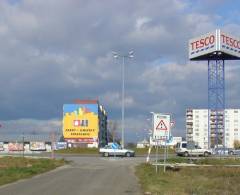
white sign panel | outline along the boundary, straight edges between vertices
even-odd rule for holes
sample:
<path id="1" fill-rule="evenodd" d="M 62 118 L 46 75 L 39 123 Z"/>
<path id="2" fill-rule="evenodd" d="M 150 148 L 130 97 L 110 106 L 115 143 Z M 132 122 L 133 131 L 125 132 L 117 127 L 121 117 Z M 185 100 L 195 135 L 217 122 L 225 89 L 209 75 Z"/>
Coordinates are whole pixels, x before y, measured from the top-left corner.
<path id="1" fill-rule="evenodd" d="M 199 59 L 203 60 L 207 60 L 211 57 L 213 53 L 222 53 L 224 57 L 222 58 L 231 59 L 239 59 L 240 57 L 240 38 L 237 38 L 231 35 L 227 34 L 223 32 L 218 29 L 214 31 L 190 40 L 188 45 L 189 49 L 189 59 L 194 60 L 199 60 Z"/>
<path id="2" fill-rule="evenodd" d="M 240 39 L 230 35 L 223 32 L 221 32 L 220 43 L 220 50 L 224 52 L 225 53 L 235 56 L 239 57 L 240 59 Z"/>
<path id="3" fill-rule="evenodd" d="M 213 52 L 217 50 L 217 31 L 213 31 L 213 32 L 208 33 L 199 37 L 192 39 L 189 42 L 189 59 L 190 59 L 207 54 Z"/>
<path id="4" fill-rule="evenodd" d="M 154 123 L 153 132 L 153 139 L 158 140 L 164 140 L 169 138 L 170 130 L 170 115 L 155 113 L 153 115 L 153 125 Z"/>

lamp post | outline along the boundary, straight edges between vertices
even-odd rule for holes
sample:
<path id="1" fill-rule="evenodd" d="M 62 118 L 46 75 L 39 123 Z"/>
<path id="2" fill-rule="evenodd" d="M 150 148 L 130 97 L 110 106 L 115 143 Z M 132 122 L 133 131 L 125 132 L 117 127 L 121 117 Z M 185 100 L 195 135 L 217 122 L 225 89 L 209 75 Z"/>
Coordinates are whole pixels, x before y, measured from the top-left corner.
<path id="1" fill-rule="evenodd" d="M 122 58 L 122 120 L 121 124 L 122 128 L 122 144 L 121 142 L 123 149 L 124 147 L 124 126 L 125 120 L 124 122 L 125 112 L 125 59 L 128 58 L 132 58 L 134 57 L 133 53 L 135 52 L 131 51 L 126 54 L 121 54 L 117 52 L 113 52 L 113 57 L 116 58 Z"/>

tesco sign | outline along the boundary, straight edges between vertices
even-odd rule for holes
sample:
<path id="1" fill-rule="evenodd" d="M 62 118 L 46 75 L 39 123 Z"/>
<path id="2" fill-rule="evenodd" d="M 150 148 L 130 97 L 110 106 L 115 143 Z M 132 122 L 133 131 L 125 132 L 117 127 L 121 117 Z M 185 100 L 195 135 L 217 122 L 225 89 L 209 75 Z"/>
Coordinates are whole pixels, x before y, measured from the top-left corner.
<path id="1" fill-rule="evenodd" d="M 210 35 L 210 36 L 205 37 L 195 41 L 191 42 L 192 51 L 193 50 L 199 49 L 210 45 L 211 45 L 215 43 L 215 37 L 214 35 Z"/>
<path id="2" fill-rule="evenodd" d="M 240 39 L 227 34 L 219 30 L 215 30 L 217 31 L 214 31 L 190 40 L 189 43 L 189 59 L 192 60 L 208 60 L 213 53 L 218 51 L 224 53 L 228 60 L 229 59 L 236 59 L 240 58 Z"/>
<path id="3" fill-rule="evenodd" d="M 226 44 L 228 46 L 236 49 L 240 49 L 240 40 L 238 40 L 235 38 L 228 36 L 225 34 L 221 34 L 221 38 L 222 44 Z"/>

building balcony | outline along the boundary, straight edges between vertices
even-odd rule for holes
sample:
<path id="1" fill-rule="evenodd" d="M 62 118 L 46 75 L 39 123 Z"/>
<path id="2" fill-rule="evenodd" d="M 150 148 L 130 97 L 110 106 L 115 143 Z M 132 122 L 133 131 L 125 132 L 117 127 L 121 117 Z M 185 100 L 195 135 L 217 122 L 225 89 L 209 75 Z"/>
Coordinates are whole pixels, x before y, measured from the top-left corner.
<path id="1" fill-rule="evenodd" d="M 193 125 L 186 125 L 186 129 L 193 129 Z"/>

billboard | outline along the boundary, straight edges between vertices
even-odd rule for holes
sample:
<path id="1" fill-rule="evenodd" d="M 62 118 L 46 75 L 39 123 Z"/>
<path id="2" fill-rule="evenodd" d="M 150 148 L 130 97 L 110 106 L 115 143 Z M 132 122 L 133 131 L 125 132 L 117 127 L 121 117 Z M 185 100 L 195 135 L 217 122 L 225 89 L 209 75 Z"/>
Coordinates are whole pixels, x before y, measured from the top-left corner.
<path id="1" fill-rule="evenodd" d="M 63 107 L 63 133 L 64 139 L 68 140 L 72 140 L 73 139 L 83 143 L 92 143 L 93 141 L 98 139 L 99 126 L 98 121 L 98 104 L 65 104 Z"/>
<path id="2" fill-rule="evenodd" d="M 240 39 L 233 36 L 225 33 L 218 29 L 214 31 L 190 40 L 188 45 L 189 49 L 189 59 L 194 60 L 208 60 L 217 56 L 214 55 L 218 54 L 217 58 L 218 57 L 222 57 L 223 59 L 227 59 L 231 60 L 238 59 L 240 58 Z"/>
<path id="3" fill-rule="evenodd" d="M 153 116 L 153 139 L 158 140 L 162 140 L 169 139 L 170 131 L 170 115 L 157 113 L 154 113 Z"/>
<path id="4" fill-rule="evenodd" d="M 220 50 L 230 55 L 235 56 L 239 58 L 240 58 L 240 39 L 233 36 L 225 33 L 221 31 L 220 40 Z"/>
<path id="5" fill-rule="evenodd" d="M 11 151 L 23 151 L 23 144 L 21 143 L 10 142 L 9 144 L 8 142 L 8 150 Z"/>
<path id="6" fill-rule="evenodd" d="M 4 151 L 4 143 L 2 142 L 0 142 L 0 151 Z"/>
<path id="7" fill-rule="evenodd" d="M 45 151 L 46 149 L 45 142 L 30 142 L 30 146 L 29 146 L 31 151 Z"/>
<path id="8" fill-rule="evenodd" d="M 53 144 L 53 148 L 54 150 L 65 149 L 67 148 L 67 142 L 54 142 Z"/>
<path id="9" fill-rule="evenodd" d="M 211 53 L 217 50 L 218 50 L 217 41 L 217 31 L 213 31 L 213 32 L 208 33 L 204 35 L 200 36 L 196 38 L 191 39 L 189 42 L 189 59 L 193 59 L 197 57 L 202 56 L 206 54 Z"/>

